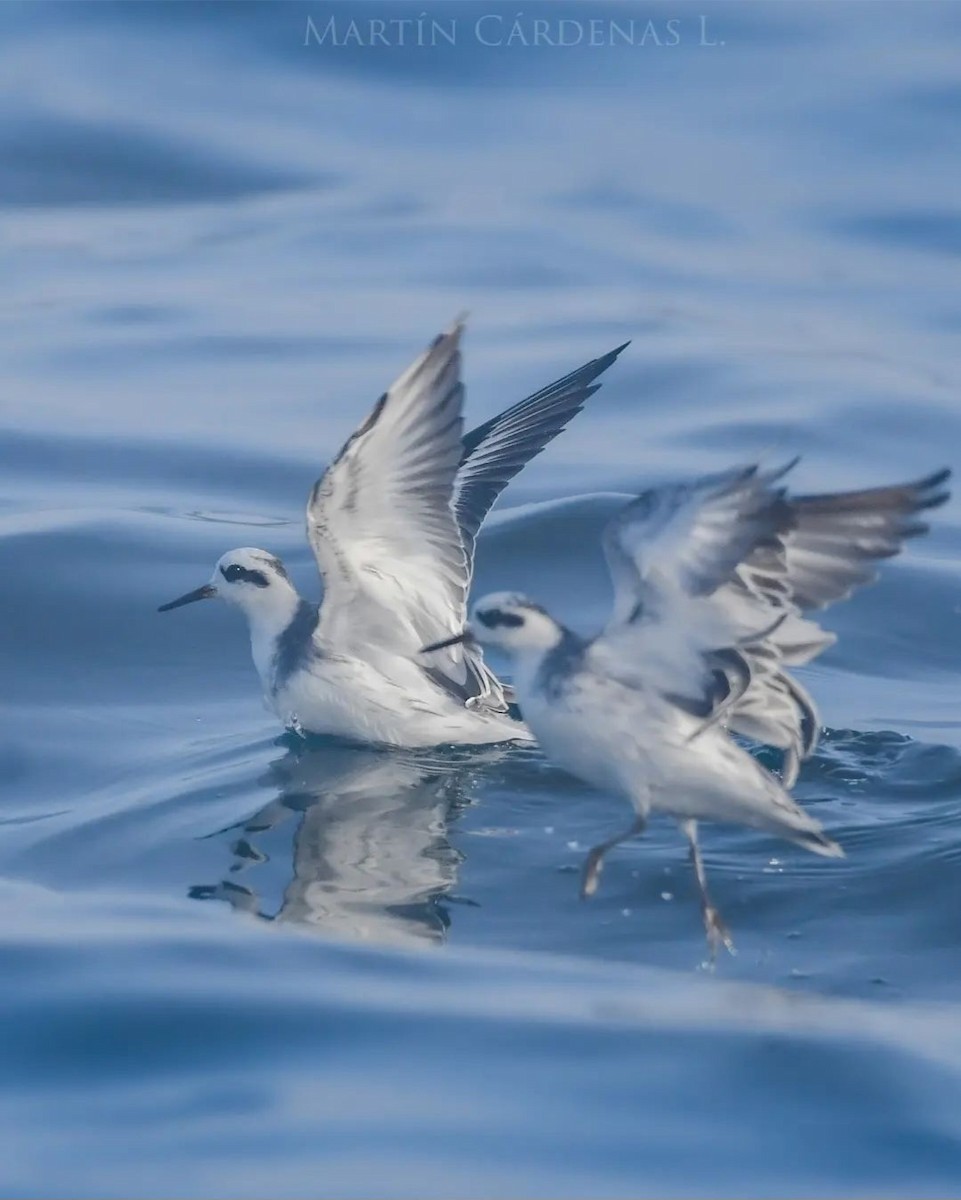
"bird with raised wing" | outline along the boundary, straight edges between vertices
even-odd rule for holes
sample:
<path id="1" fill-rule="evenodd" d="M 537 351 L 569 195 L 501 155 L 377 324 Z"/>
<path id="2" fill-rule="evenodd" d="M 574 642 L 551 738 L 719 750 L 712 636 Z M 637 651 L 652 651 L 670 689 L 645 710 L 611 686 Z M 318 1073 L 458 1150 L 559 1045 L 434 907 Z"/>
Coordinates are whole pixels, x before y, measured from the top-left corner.
<path id="1" fill-rule="evenodd" d="M 300 597 L 279 558 L 262 549 L 240 548 L 221 557 L 208 583 L 161 607 L 163 611 L 217 596 L 242 610 L 248 621 L 254 662 L 269 706 L 288 727 L 362 742 L 412 746 L 530 740 L 529 731 L 509 712 L 509 691 L 488 668 L 478 647 L 453 646 L 426 665 L 417 653 L 425 641 L 441 639 L 464 627 L 477 533 L 495 500 L 521 468 L 559 433 L 600 385 L 595 381 L 614 362 L 624 345 L 579 368 L 463 436 L 460 342 L 463 328 L 460 321 L 439 337 L 389 388 L 311 490 L 307 506 L 307 534 L 324 584 L 321 606 Z"/>
<path id="2" fill-rule="evenodd" d="M 423 649 L 446 652 L 452 644 L 496 646 L 512 656 L 517 697 L 524 718 L 547 756 L 574 776 L 629 800 L 636 814 L 629 828 L 591 850 L 583 867 L 582 896 L 594 894 L 607 851 L 643 830 L 651 812 L 676 817 L 689 842 L 712 958 L 719 944 L 734 947 L 709 894 L 696 826 L 701 819 L 740 824 L 786 839 L 820 855 L 839 858 L 844 852 L 789 795 L 801 763 L 816 747 L 820 724 L 817 708 L 789 669 L 807 663 L 835 640 L 806 614 L 845 597 L 875 577 L 875 560 L 895 555 L 906 539 L 927 531 L 919 513 L 945 502 L 947 470 L 911 484 L 843 494 L 789 498 L 782 479 L 793 463 L 779 470 L 740 469 L 692 482 L 654 488 L 635 499 L 609 523 L 602 538 L 615 593 L 613 612 L 605 629 L 591 640 L 580 637 L 552 617 L 543 607 L 516 593 L 491 594 L 477 602 L 465 631 Z M 734 732 L 783 751 L 782 778 L 768 770 L 730 735 Z"/>

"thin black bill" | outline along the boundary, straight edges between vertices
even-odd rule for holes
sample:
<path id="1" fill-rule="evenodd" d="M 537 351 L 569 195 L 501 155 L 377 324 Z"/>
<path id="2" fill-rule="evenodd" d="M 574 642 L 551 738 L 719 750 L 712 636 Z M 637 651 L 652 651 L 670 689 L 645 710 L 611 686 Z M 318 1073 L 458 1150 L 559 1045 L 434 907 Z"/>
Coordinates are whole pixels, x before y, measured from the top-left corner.
<path id="1" fill-rule="evenodd" d="M 170 602 L 159 607 L 157 612 L 165 612 L 193 602 L 213 597 L 217 594 L 216 588 L 210 584 L 206 584 Z"/>
<path id="2" fill-rule="evenodd" d="M 464 643 L 470 643 L 474 640 L 470 630 L 465 630 L 460 633 L 438 642 L 426 645 L 421 648 L 421 653 L 428 653 L 442 649 L 454 645 Z"/>

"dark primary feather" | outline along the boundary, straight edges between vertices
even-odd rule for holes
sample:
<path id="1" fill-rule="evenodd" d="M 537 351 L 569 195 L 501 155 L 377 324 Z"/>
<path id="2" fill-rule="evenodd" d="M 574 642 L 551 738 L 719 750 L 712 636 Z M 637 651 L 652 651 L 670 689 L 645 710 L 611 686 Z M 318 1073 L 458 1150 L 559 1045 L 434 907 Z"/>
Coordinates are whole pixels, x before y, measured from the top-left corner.
<path id="1" fill-rule="evenodd" d="M 760 546 L 746 559 L 739 574 L 739 585 L 779 608 L 789 604 L 803 613 L 845 599 L 856 587 L 873 581 L 876 576 L 874 561 L 899 554 L 905 540 L 927 532 L 928 526 L 917 514 L 947 501 L 950 470 L 942 470 L 913 483 L 853 492 L 788 498 L 789 526 L 776 543 Z"/>
<path id="2" fill-rule="evenodd" d="M 563 430 L 570 419 L 582 410 L 584 402 L 601 386 L 594 382 L 616 359 L 629 343 L 625 343 L 612 351 L 587 363 L 466 434 L 454 492 L 454 507 L 468 559 L 471 564 L 476 535 L 494 502 L 510 480 Z"/>
<path id="3" fill-rule="evenodd" d="M 876 561 L 899 554 L 905 540 L 926 532 L 929 526 L 917 515 L 947 501 L 950 470 L 942 470 L 912 483 L 852 492 L 789 498 L 790 526 L 776 545 L 759 546 L 742 566 L 731 588 L 762 598 L 774 608 L 791 616 L 758 647 L 741 647 L 751 671 L 751 685 L 737 703 L 728 707 L 730 729 L 785 751 L 784 780 L 789 787 L 796 778 L 799 762 L 810 756 L 817 744 L 820 720 L 814 701 L 783 667 L 808 663 L 835 640 L 802 614 L 847 598 L 856 587 L 874 581 Z"/>
<path id="4" fill-rule="evenodd" d="M 913 483 L 853 492 L 792 498 L 790 504 L 795 527 L 785 541 L 786 571 L 794 604 L 803 611 L 819 608 L 847 597 L 858 586 L 875 580 L 874 561 L 899 554 L 905 540 L 927 532 L 929 527 L 917 514 L 943 504 L 950 494 L 946 485 L 951 473 L 947 468 Z"/>

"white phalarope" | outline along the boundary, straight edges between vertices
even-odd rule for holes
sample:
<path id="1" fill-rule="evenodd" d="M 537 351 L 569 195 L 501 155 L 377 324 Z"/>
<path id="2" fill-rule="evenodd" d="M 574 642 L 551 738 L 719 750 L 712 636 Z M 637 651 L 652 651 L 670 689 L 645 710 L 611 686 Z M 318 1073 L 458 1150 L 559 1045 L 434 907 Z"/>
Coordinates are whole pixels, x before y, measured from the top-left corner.
<path id="1" fill-rule="evenodd" d="M 789 795 L 802 760 L 814 752 L 820 721 L 813 701 L 788 671 L 813 659 L 836 639 L 803 614 L 844 598 L 875 577 L 874 561 L 897 554 L 905 539 L 927 531 L 918 514 L 947 500 L 946 469 L 914 483 L 844 494 L 789 498 L 779 481 L 792 465 L 766 474 L 755 467 L 648 491 L 629 504 L 604 530 L 604 548 L 615 591 L 614 611 L 605 629 L 590 641 L 577 636 L 526 597 L 513 593 L 493 594 L 477 602 L 465 632 L 424 648 L 425 653 L 459 643 L 500 647 L 514 659 L 516 696 L 524 718 L 548 757 L 583 781 L 626 797 L 636 812 L 629 829 L 592 849 L 585 862 L 581 895 L 594 893 L 605 854 L 615 845 L 643 831 L 649 812 L 663 812 L 676 817 L 689 841 L 712 958 L 720 942 L 732 949 L 730 938 L 708 894 L 696 823 L 703 819 L 742 824 L 785 838 L 823 856 L 843 856 L 843 851 Z M 780 780 L 731 738 L 731 731 L 784 751 Z"/>
<path id="2" fill-rule="evenodd" d="M 253 657 L 268 705 L 288 727 L 365 742 L 410 746 L 530 740 L 528 729 L 509 714 L 509 691 L 485 664 L 479 647 L 452 646 L 426 664 L 417 654 L 423 644 L 463 628 L 477 533 L 499 493 L 566 425 L 598 387 L 596 380 L 615 360 L 624 345 L 587 364 L 463 435 L 460 341 L 463 328 L 460 321 L 439 337 L 390 387 L 312 489 L 307 503 L 307 532 L 325 588 L 320 607 L 300 598 L 278 557 L 258 548 L 238 548 L 221 557 L 209 582 L 159 609 L 165 611 L 215 595 L 242 609 L 249 623 Z"/>

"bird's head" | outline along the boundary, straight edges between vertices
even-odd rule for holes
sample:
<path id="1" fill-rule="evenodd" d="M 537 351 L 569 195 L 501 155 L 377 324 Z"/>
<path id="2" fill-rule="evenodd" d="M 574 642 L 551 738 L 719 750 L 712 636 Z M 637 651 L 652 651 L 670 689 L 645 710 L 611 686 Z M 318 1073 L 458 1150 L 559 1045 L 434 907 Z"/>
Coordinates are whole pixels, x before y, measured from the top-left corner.
<path id="1" fill-rule="evenodd" d="M 281 560 L 264 550 L 249 547 L 231 550 L 220 558 L 209 581 L 200 587 L 160 607 L 158 611 L 164 612 L 200 600 L 217 597 L 240 608 L 251 618 L 266 615 L 279 606 L 287 608 L 291 595 L 296 595 Z"/>
<path id="2" fill-rule="evenodd" d="M 517 593 L 503 592 L 488 595 L 476 603 L 472 610 L 466 629 L 454 637 L 423 647 L 423 652 L 428 652 L 461 642 L 472 642 L 503 650 L 513 655 L 544 652 L 556 646 L 563 636 L 563 629 L 542 606 Z"/>

